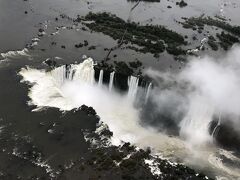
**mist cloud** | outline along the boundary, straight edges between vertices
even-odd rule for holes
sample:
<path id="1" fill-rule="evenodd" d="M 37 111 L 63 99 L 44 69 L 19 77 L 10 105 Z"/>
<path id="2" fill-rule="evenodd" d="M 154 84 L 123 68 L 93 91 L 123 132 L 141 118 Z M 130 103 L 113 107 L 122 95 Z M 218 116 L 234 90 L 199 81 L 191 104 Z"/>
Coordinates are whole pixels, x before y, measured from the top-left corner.
<path id="1" fill-rule="evenodd" d="M 176 73 L 169 73 L 171 72 L 161 73 L 148 68 L 145 73 L 156 81 L 158 85 L 152 92 L 152 100 L 157 106 L 157 111 L 160 113 L 164 112 L 174 114 L 174 120 L 180 128 L 180 135 L 191 143 L 196 144 L 202 144 L 212 140 L 211 136 L 209 133 L 209 124 L 213 119 L 214 116 L 228 117 L 221 119 L 233 123 L 234 123 L 236 128 L 240 128 L 240 123 L 239 119 L 240 113 L 240 47 L 236 46 L 223 57 L 216 59 L 210 56 L 206 56 L 199 58 L 192 58 L 189 62 L 180 72 Z"/>

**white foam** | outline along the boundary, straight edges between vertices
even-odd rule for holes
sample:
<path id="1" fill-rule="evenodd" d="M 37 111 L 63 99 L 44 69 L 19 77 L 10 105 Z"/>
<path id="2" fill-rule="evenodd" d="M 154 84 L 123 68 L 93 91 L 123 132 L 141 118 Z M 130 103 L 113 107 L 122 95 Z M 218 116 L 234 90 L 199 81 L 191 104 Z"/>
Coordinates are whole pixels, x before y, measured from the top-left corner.
<path id="1" fill-rule="evenodd" d="M 149 167 L 152 174 L 158 176 L 160 176 L 162 173 L 158 166 L 159 166 L 159 162 L 158 164 L 155 160 L 154 162 L 154 159 L 145 159 L 144 161 L 147 166 L 148 164 L 148 168 Z"/>
<path id="2" fill-rule="evenodd" d="M 5 53 L 1 53 L 0 55 L 4 58 L 2 59 L 5 59 L 17 56 L 29 56 L 28 51 L 28 49 L 24 48 L 23 50 L 13 51 L 9 51 Z"/>
<path id="3" fill-rule="evenodd" d="M 33 42 L 39 42 L 40 40 L 40 39 L 36 37 L 37 38 L 33 38 L 32 41 Z"/>

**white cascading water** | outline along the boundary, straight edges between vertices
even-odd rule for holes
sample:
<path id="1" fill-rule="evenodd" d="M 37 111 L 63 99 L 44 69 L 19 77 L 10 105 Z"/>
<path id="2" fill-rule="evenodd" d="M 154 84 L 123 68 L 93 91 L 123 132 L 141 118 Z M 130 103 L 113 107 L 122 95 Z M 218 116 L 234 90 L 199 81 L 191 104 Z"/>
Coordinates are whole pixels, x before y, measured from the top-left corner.
<path id="1" fill-rule="evenodd" d="M 131 76 L 129 77 L 128 78 L 128 84 L 129 88 L 128 93 L 128 98 L 132 100 L 134 100 L 136 96 L 138 88 L 138 86 L 139 78 L 137 77 Z"/>
<path id="2" fill-rule="evenodd" d="M 110 77 L 109 86 L 109 91 L 112 91 L 114 79 L 115 72 L 113 71 L 114 72 L 110 73 Z"/>
<path id="3" fill-rule="evenodd" d="M 61 86 L 65 81 L 74 80 L 72 81 L 76 80 L 92 84 L 95 82 L 94 76 L 95 72 L 93 67 L 94 67 L 93 59 L 89 58 L 82 63 L 77 65 L 64 65 L 57 68 L 49 72 L 54 79 L 58 86 Z"/>
<path id="4" fill-rule="evenodd" d="M 5 53 L 0 53 L 1 57 L 2 57 L 4 58 L 2 59 L 9 58 L 17 56 L 28 56 L 28 52 L 29 53 L 27 48 L 22 49 L 24 50 L 14 51 L 9 51 Z"/>
<path id="5" fill-rule="evenodd" d="M 100 70 L 98 82 L 96 82 L 94 76 L 95 76 L 94 63 L 92 58 L 88 58 L 83 62 L 79 64 L 64 65 L 56 68 L 51 71 L 46 73 L 43 71 L 39 71 L 35 70 L 29 71 L 29 68 L 25 69 L 24 69 L 19 73 L 24 77 L 25 81 L 33 82 L 37 82 L 37 77 L 35 80 L 33 77 L 25 76 L 24 75 L 27 71 L 33 73 L 33 71 L 36 72 L 42 76 L 44 76 L 45 73 L 48 78 L 44 81 L 46 81 L 45 85 L 50 86 L 51 81 L 53 82 L 55 87 L 50 87 L 48 88 L 52 89 L 50 95 L 51 93 L 53 97 L 58 97 L 58 99 L 61 99 L 65 97 L 64 93 L 61 90 L 64 84 L 68 83 L 69 82 L 78 82 L 85 85 L 91 85 L 96 86 L 94 85 L 102 86 L 103 81 L 103 77 L 104 71 Z M 128 83 L 129 89 L 127 93 L 127 97 L 133 101 L 134 101 L 135 98 L 137 93 L 138 88 L 138 84 L 139 78 L 132 76 L 131 75 L 128 79 Z M 57 106 L 58 101 L 55 100 L 50 97 L 44 98 L 37 97 L 38 96 L 36 95 L 41 93 L 42 92 L 33 91 L 33 93 L 37 93 L 35 95 L 31 94 L 31 96 L 37 96 L 35 97 L 37 98 L 32 98 L 34 102 L 31 103 L 35 104 L 39 104 L 39 106 L 43 105 L 50 106 Z M 112 91 L 114 84 L 114 77 L 115 73 L 114 70 L 111 74 L 110 72 L 110 78 L 108 87 L 109 91 Z M 38 83 L 38 85 L 39 91 L 43 90 L 43 87 L 40 86 L 41 83 Z M 32 87 L 36 89 L 36 86 Z"/>
<path id="6" fill-rule="evenodd" d="M 180 135 L 186 139 L 190 144 L 194 146 L 198 145 L 202 146 L 201 145 L 207 142 L 209 142 L 213 139 L 209 133 L 209 124 L 212 120 L 214 113 L 214 111 L 213 106 L 209 105 L 207 100 L 205 100 L 201 97 L 196 95 L 194 95 L 191 102 L 190 103 L 188 111 L 186 115 L 182 121 L 180 125 Z"/>
<path id="7" fill-rule="evenodd" d="M 103 70 L 100 70 L 99 78 L 98 83 L 99 86 L 102 86 L 103 82 Z"/>
<path id="8" fill-rule="evenodd" d="M 212 137 L 215 137 L 213 136 L 217 135 L 219 129 L 221 124 L 221 112 L 219 115 L 217 124 L 214 128 L 212 133 Z"/>
<path id="9" fill-rule="evenodd" d="M 92 84 L 94 84 L 95 80 L 94 76 L 95 74 L 94 67 L 94 63 L 92 58 L 89 58 L 87 59 L 82 63 L 78 65 L 75 65 L 73 68 L 73 69 L 75 72 L 73 76 L 73 80 L 76 80 Z"/>
<path id="10" fill-rule="evenodd" d="M 147 103 L 150 93 L 150 91 L 152 87 L 152 83 L 149 83 L 146 91 L 145 103 Z"/>

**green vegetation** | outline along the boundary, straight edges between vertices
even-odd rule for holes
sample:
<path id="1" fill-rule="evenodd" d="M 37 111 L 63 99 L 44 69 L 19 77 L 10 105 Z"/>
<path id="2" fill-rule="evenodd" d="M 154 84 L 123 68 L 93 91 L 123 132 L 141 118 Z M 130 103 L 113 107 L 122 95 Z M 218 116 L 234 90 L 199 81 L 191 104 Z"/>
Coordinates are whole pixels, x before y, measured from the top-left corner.
<path id="1" fill-rule="evenodd" d="M 175 46 L 169 45 L 167 48 L 167 52 L 170 54 L 177 56 L 181 55 L 185 55 L 186 53 L 186 51 L 180 48 Z"/>
<path id="2" fill-rule="evenodd" d="M 179 1 L 181 2 L 176 2 L 176 6 L 177 5 L 182 8 L 183 7 L 187 6 L 187 3 L 183 0 Z"/>
<path id="3" fill-rule="evenodd" d="M 216 42 L 211 40 L 210 41 L 209 39 L 208 44 L 211 48 L 212 50 L 217 51 L 218 50 L 218 46 Z"/>
<path id="4" fill-rule="evenodd" d="M 226 34 L 228 33 L 221 32 L 221 34 L 217 34 L 217 38 L 218 37 L 220 41 L 220 45 L 224 50 L 228 50 L 230 46 L 231 47 L 234 43 L 238 43 L 239 41 L 239 39 L 234 36 L 230 35 L 232 34 Z"/>
<path id="5" fill-rule="evenodd" d="M 89 47 L 88 50 L 95 50 L 96 48 L 97 47 L 93 45 Z"/>
<path id="6" fill-rule="evenodd" d="M 240 26 L 233 26 L 224 21 L 218 19 L 214 19 L 210 17 L 205 17 L 201 16 L 199 17 L 183 18 L 185 21 L 186 22 L 182 22 L 182 24 L 184 28 L 192 28 L 193 30 L 198 29 L 204 29 L 205 24 L 206 25 L 210 26 L 214 26 L 222 29 L 228 32 L 240 37 Z"/>
<path id="7" fill-rule="evenodd" d="M 129 67 L 126 63 L 127 62 L 122 61 L 116 62 L 118 61 L 114 61 L 116 72 L 119 73 L 128 75 L 132 75 L 134 71 L 130 68 Z"/>
<path id="8" fill-rule="evenodd" d="M 181 55 L 187 52 L 180 47 L 187 44 L 184 39 L 184 37 L 177 33 L 162 26 L 152 25 L 146 25 L 144 26 L 134 22 L 126 22 L 120 18 L 115 15 L 110 14 L 105 12 L 103 13 L 99 13 L 95 14 L 90 12 L 89 14 L 85 16 L 85 20 L 95 21 L 91 23 L 86 23 L 86 26 L 92 30 L 97 32 L 101 32 L 112 37 L 114 39 L 119 41 L 119 44 L 122 43 L 128 44 L 129 42 L 133 44 L 138 45 L 140 48 L 135 47 L 135 49 L 141 52 L 145 53 L 149 52 L 156 55 L 165 51 L 166 49 L 169 54 L 177 55 Z"/>
<path id="9" fill-rule="evenodd" d="M 136 69 L 142 66 L 142 62 L 141 62 L 138 60 L 136 61 L 129 62 L 130 67 Z"/>
<path id="10" fill-rule="evenodd" d="M 238 43 L 239 41 L 238 37 L 240 37 L 240 26 L 233 26 L 227 23 L 227 22 L 220 19 L 214 19 L 210 17 L 206 17 L 200 16 L 201 17 L 182 18 L 186 21 L 184 22 L 182 22 L 183 27 L 188 29 L 190 28 L 194 30 L 198 30 L 199 33 L 201 33 L 203 29 L 204 31 L 205 26 L 211 26 L 222 29 L 223 30 L 220 35 L 219 33 L 216 34 L 216 38 L 217 37 L 219 41 L 218 41 L 212 36 L 209 37 L 208 44 L 212 49 L 212 50 L 217 51 L 218 49 L 218 45 L 220 45 L 224 50 L 228 50 L 234 43 Z"/>
<path id="11" fill-rule="evenodd" d="M 208 39 L 208 43 L 207 41 L 208 45 L 213 49 L 211 50 L 217 51 L 218 50 L 218 46 L 216 40 L 213 36 L 209 36 Z"/>

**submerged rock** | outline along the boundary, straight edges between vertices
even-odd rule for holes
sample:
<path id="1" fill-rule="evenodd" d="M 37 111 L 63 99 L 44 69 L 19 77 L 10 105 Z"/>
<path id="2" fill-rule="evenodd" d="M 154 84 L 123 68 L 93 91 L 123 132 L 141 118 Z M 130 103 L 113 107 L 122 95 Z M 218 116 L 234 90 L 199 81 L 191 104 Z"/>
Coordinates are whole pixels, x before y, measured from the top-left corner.
<path id="1" fill-rule="evenodd" d="M 80 48 L 84 46 L 82 43 L 78 43 L 80 44 L 75 44 L 76 49 L 77 48 Z"/>
<path id="2" fill-rule="evenodd" d="M 183 0 L 179 1 L 181 2 L 176 2 L 176 6 L 177 5 L 182 8 L 183 7 L 187 6 L 187 3 Z"/>
<path id="3" fill-rule="evenodd" d="M 80 107 L 80 111 L 81 110 L 85 112 L 89 115 L 95 116 L 96 115 L 96 111 L 91 107 L 85 106 L 87 105 L 83 105 Z"/>

